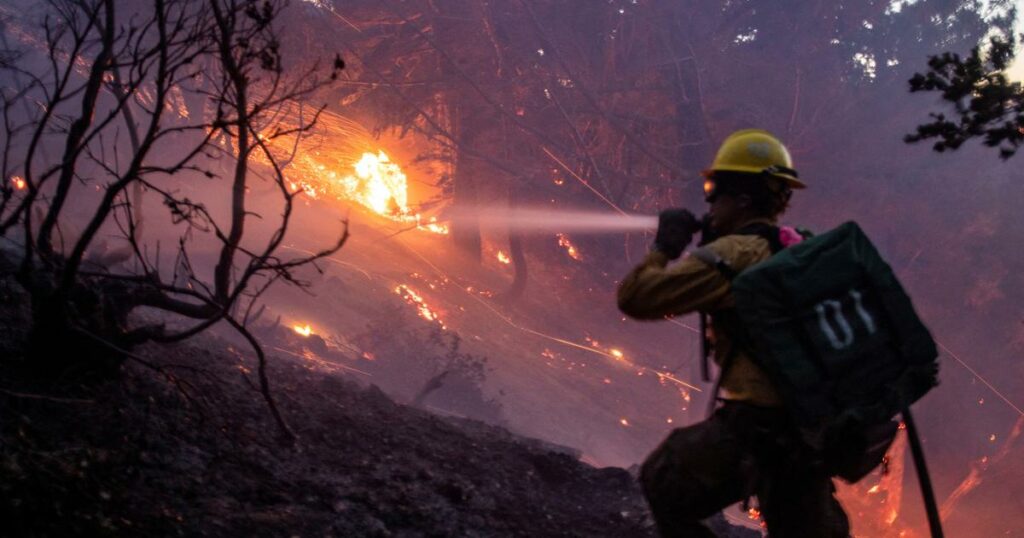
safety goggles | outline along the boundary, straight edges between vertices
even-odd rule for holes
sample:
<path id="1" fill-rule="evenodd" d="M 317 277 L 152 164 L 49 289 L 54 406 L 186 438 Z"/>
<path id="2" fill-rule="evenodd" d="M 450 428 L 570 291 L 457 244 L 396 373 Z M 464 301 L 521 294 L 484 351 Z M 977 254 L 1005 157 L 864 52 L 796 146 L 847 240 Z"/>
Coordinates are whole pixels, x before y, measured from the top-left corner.
<path id="1" fill-rule="evenodd" d="M 720 194 L 726 192 L 722 187 L 720 183 L 715 180 L 712 176 L 706 176 L 704 183 L 704 189 L 705 201 L 710 204 L 714 202 Z"/>
<path id="2" fill-rule="evenodd" d="M 717 198 L 723 194 L 735 194 L 735 185 L 730 189 L 723 183 L 728 183 L 728 178 L 724 178 L 716 179 L 714 174 L 709 174 L 705 176 L 703 187 L 706 203 L 714 203 Z M 778 195 L 783 196 L 788 200 L 793 191 L 782 181 L 772 183 L 768 183 L 768 188 Z"/>

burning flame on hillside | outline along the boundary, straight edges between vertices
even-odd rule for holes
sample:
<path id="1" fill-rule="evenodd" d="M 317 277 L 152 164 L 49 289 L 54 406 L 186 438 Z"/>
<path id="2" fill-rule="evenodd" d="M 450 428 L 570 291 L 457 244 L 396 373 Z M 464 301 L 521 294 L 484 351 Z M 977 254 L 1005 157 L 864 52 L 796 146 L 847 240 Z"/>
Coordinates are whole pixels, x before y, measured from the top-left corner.
<path id="1" fill-rule="evenodd" d="M 342 116 L 323 111 L 318 116 L 315 129 L 302 135 L 302 150 L 296 151 L 296 139 L 292 136 L 277 136 L 258 134 L 258 138 L 270 149 L 278 163 L 283 165 L 288 185 L 292 192 L 300 191 L 311 198 L 355 202 L 390 220 L 436 234 L 448 234 L 448 227 L 438 223 L 434 217 L 428 218 L 418 213 L 415 207 L 410 207 L 407 174 L 378 145 L 373 136 L 357 123 Z M 308 117 L 304 119 L 301 107 L 294 106 L 283 113 L 275 132 L 287 131 L 296 125 L 308 123 Z M 269 164 L 264 156 L 256 153 L 256 158 Z"/>
<path id="2" fill-rule="evenodd" d="M 309 324 L 299 325 L 301 324 L 295 324 L 292 328 L 295 333 L 299 335 L 304 337 L 308 337 L 313 334 L 313 330 Z"/>
<path id="3" fill-rule="evenodd" d="M 353 173 L 341 174 L 319 161 L 320 151 L 296 157 L 290 176 L 300 178 L 290 181 L 290 187 L 295 191 L 300 190 L 313 199 L 326 198 L 354 201 L 380 215 L 394 221 L 414 225 L 419 229 L 439 234 L 448 234 L 447 226 L 437 223 L 435 218 L 425 219 L 410 209 L 408 201 L 408 178 L 398 164 L 393 162 L 384 151 L 379 150 L 375 153 L 365 152 L 352 166 Z"/>
<path id="4" fill-rule="evenodd" d="M 428 321 L 435 322 L 443 329 L 447 329 L 447 327 L 441 319 L 438 313 L 430 308 L 421 295 L 407 285 L 403 284 L 395 287 L 394 292 L 400 296 L 408 303 L 416 307 L 418 316 Z"/>
<path id="5" fill-rule="evenodd" d="M 394 215 L 408 212 L 407 186 L 407 177 L 398 165 L 390 161 L 388 155 L 381 151 L 376 154 L 364 153 L 359 161 L 354 165 L 355 176 L 350 175 L 340 179 L 340 184 L 347 197 L 358 202 L 383 215 Z"/>

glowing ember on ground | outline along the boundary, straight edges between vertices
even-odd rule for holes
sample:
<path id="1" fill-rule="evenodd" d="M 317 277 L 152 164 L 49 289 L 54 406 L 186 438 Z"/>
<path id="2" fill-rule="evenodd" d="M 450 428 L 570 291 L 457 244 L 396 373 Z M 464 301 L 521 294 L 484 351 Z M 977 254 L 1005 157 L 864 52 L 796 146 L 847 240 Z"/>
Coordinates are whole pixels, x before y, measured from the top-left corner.
<path id="1" fill-rule="evenodd" d="M 752 507 L 748 509 L 747 514 L 748 518 L 753 519 L 751 520 L 756 520 L 760 519 L 761 515 L 761 513 L 759 509 Z"/>
<path id="2" fill-rule="evenodd" d="M 404 299 L 408 303 L 416 307 L 418 315 L 422 318 L 426 320 L 438 323 L 443 330 L 447 328 L 436 312 L 430 309 L 423 297 L 414 290 L 404 284 L 396 287 L 394 291 Z"/>
<path id="3" fill-rule="evenodd" d="M 313 332 L 311 326 L 308 324 L 303 325 L 295 324 L 293 327 L 293 331 L 298 334 L 304 337 L 309 337 Z"/>
<path id="4" fill-rule="evenodd" d="M 22 177 L 18 176 L 12 176 L 11 181 L 13 185 L 16 190 L 23 190 L 27 187 L 27 183 Z"/>
<path id="5" fill-rule="evenodd" d="M 612 356 L 619 360 L 620 360 L 624 359 L 624 355 L 622 351 L 617 349 L 610 349 L 609 352 Z"/>
<path id="6" fill-rule="evenodd" d="M 501 263 L 504 264 L 510 264 L 511 260 L 503 251 L 499 250 L 496 255 L 497 260 Z"/>
<path id="7" fill-rule="evenodd" d="M 630 424 L 626 418 L 622 418 L 621 420 L 620 418 L 620 424 L 629 428 Z"/>
<path id="8" fill-rule="evenodd" d="M 558 238 L 558 242 L 559 246 L 565 248 L 567 253 L 572 259 L 577 260 L 581 260 L 581 256 L 578 250 L 571 242 L 565 234 L 560 233 L 555 236 Z"/>

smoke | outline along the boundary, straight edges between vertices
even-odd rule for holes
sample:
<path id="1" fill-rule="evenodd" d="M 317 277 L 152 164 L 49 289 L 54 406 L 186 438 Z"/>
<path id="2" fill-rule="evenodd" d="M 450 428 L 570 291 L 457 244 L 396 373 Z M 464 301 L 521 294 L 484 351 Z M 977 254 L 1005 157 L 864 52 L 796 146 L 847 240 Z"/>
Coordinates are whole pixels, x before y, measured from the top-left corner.
<path id="1" fill-rule="evenodd" d="M 506 228 L 510 231 L 531 233 L 554 232 L 595 233 L 621 232 L 653 230 L 657 228 L 658 220 L 656 216 L 591 211 L 518 208 L 514 209 L 503 207 L 478 207 L 457 209 L 449 213 L 452 224 L 467 223 L 478 223 L 481 227 L 498 228 Z"/>

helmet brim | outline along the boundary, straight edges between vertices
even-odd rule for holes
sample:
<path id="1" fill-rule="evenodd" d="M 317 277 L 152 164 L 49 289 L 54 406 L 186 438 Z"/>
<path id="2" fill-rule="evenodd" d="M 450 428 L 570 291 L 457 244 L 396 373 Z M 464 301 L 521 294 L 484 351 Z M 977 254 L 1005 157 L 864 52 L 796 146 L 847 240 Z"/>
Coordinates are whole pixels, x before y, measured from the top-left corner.
<path id="1" fill-rule="evenodd" d="M 772 177 L 782 180 L 786 185 L 792 189 L 806 189 L 807 185 L 796 177 L 789 174 L 778 172 L 768 172 L 763 168 L 732 165 L 734 166 L 721 166 L 716 168 L 704 170 L 701 174 L 705 177 L 710 177 L 716 172 L 732 172 L 747 173 L 757 175 L 766 173 Z"/>

